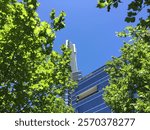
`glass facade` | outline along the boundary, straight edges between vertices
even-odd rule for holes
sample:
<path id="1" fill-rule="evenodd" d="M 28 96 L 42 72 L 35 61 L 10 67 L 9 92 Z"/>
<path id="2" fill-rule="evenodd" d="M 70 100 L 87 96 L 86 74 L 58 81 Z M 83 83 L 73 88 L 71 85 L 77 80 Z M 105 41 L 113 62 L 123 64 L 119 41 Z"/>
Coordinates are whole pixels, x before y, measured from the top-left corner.
<path id="1" fill-rule="evenodd" d="M 103 92 L 103 88 L 107 85 L 108 85 L 108 81 L 109 77 L 107 73 L 104 71 L 105 67 L 104 65 L 103 67 L 102 67 L 98 69 L 86 76 L 81 79 L 78 83 L 78 88 L 76 88 L 72 95 L 71 100 L 72 98 L 72 104 L 75 109 L 75 112 L 80 113 L 109 113 L 111 112 L 110 108 L 106 105 L 102 97 Z"/>

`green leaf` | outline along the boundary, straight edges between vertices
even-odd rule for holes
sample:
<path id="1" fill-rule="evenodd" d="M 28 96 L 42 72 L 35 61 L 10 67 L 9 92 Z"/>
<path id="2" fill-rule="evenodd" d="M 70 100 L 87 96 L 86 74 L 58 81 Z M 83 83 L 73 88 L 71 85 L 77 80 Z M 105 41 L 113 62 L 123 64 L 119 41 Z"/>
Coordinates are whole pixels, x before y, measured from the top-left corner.
<path id="1" fill-rule="evenodd" d="M 107 6 L 107 2 L 98 2 L 97 7 L 101 8 L 105 8 Z"/>

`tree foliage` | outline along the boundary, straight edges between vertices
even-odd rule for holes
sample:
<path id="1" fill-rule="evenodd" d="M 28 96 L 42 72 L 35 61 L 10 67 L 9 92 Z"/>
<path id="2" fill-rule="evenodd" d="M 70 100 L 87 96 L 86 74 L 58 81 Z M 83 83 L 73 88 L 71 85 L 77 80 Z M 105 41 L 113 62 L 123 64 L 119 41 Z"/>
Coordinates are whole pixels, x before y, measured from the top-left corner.
<path id="1" fill-rule="evenodd" d="M 119 37 L 126 37 L 131 40 L 127 41 L 129 42 L 124 42 L 124 46 L 121 49 L 121 56 L 117 58 L 113 57 L 112 61 L 108 62 L 106 71 L 107 71 L 110 77 L 109 81 L 109 85 L 105 88 L 104 93 L 104 99 L 108 105 L 109 105 L 113 112 L 150 112 L 150 9 L 148 8 L 150 4 L 150 0 L 133 0 L 128 6 L 128 11 L 127 16 L 125 19 L 126 22 L 135 22 L 136 17 L 140 11 L 142 11 L 145 7 L 147 10 L 147 16 L 145 19 L 141 17 L 139 22 L 136 27 L 129 26 L 123 31 L 119 33 L 118 34 Z M 113 7 L 117 8 L 118 6 L 122 1 L 118 0 L 99 0 L 97 7 L 102 8 L 106 7 L 109 12 L 112 6 Z"/>
<path id="2" fill-rule="evenodd" d="M 150 112 L 150 31 L 149 31 L 145 29 L 144 31 L 143 27 L 138 26 L 134 28 L 132 27 L 127 27 L 125 31 L 117 34 L 120 36 L 127 36 L 131 37 L 132 40 L 128 43 L 125 42 L 123 47 L 121 49 L 122 55 L 118 58 L 113 57 L 112 61 L 108 62 L 106 71 L 109 73 L 110 78 L 109 83 L 110 85 L 105 88 L 104 95 L 104 99 L 114 112 Z"/>
<path id="3" fill-rule="evenodd" d="M 63 45 L 61 48 L 63 54 L 60 54 L 53 50 L 53 43 L 56 36 L 55 32 L 63 28 L 65 25 L 64 21 L 65 13 L 62 11 L 58 17 L 55 16 L 55 9 L 50 13 L 51 23 L 47 23 L 46 21 L 41 21 L 36 11 L 39 5 L 38 0 L 24 0 L 20 2 L 16 0 L 0 0 L 0 112 L 73 112 L 72 106 L 66 106 L 64 102 L 64 97 L 65 89 L 69 89 L 72 90 L 76 84 L 70 78 L 71 73 L 70 62 L 70 57 L 71 51 Z"/>
<path id="4" fill-rule="evenodd" d="M 146 26 L 148 23 L 149 28 L 150 27 L 149 23 L 150 24 L 147 20 L 150 19 L 150 9 L 148 8 L 150 5 L 150 1 L 148 0 L 132 0 L 130 4 L 128 4 L 128 10 L 127 15 L 125 19 L 126 22 L 135 22 L 136 17 L 139 13 L 141 11 L 145 8 L 147 11 L 147 18 L 143 19 L 141 16 L 140 21 L 141 23 Z M 99 0 L 97 6 L 99 8 L 104 8 L 106 7 L 108 12 L 109 11 L 110 11 L 112 7 L 116 8 L 120 5 L 118 4 L 125 2 L 122 0 Z"/>

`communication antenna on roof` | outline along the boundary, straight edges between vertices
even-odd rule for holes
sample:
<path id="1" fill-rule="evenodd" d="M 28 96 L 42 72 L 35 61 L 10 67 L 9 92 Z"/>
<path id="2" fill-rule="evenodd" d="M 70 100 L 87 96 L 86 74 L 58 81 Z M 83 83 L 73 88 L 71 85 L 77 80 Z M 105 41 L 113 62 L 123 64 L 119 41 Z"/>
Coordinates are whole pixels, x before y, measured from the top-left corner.
<path id="1" fill-rule="evenodd" d="M 70 64 L 72 72 L 72 79 L 76 81 L 79 81 L 81 78 L 81 72 L 78 71 L 77 61 L 76 54 L 77 53 L 76 49 L 75 44 L 73 44 L 68 40 L 66 40 L 66 44 L 65 42 L 66 47 L 70 48 L 72 50 L 71 59 L 71 63 Z"/>

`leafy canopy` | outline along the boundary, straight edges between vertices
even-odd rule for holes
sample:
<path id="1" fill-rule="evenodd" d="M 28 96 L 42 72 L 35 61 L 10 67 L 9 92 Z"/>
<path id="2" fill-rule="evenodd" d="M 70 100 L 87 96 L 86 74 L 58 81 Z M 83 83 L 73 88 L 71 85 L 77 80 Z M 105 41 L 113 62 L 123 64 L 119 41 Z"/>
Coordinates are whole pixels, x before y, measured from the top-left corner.
<path id="1" fill-rule="evenodd" d="M 149 24 L 147 25 L 150 26 L 149 23 L 149 21 L 146 21 L 150 19 L 150 11 L 149 7 L 150 5 L 150 1 L 148 0 L 132 0 L 130 4 L 128 4 L 128 10 L 127 15 L 125 19 L 126 22 L 135 22 L 136 17 L 142 10 L 146 9 L 147 14 L 148 14 L 146 18 L 144 20 L 141 16 L 140 21 L 143 25 Z M 100 8 L 104 8 L 106 7 L 108 12 L 110 11 L 112 7 L 116 8 L 120 5 L 118 4 L 121 4 L 125 1 L 123 0 L 98 0 L 98 2 L 97 7 Z"/>
<path id="2" fill-rule="evenodd" d="M 55 9 L 50 13 L 51 23 L 45 21 L 41 21 L 36 11 L 39 5 L 38 0 L 22 0 L 20 3 L 16 0 L 0 0 L 0 112 L 73 112 L 72 106 L 66 106 L 64 102 L 64 94 L 66 89 L 73 90 L 75 84 L 70 77 L 71 73 L 70 62 L 70 57 L 71 51 L 64 44 L 61 48 L 63 54 L 60 54 L 53 50 L 53 42 L 56 37 L 55 32 L 65 27 L 64 19 L 65 15 L 66 14 L 62 11 L 57 18 L 55 15 Z"/>
<path id="3" fill-rule="evenodd" d="M 150 31 L 145 29 L 145 31 L 142 26 L 138 26 L 134 28 L 132 27 L 127 27 L 125 31 L 117 34 L 122 37 L 126 36 L 131 37 L 131 40 L 127 43 L 126 41 L 121 49 L 122 55 L 118 58 L 113 57 L 112 61 L 108 62 L 107 67 L 107 71 L 110 77 L 109 83 L 110 85 L 105 88 L 104 95 L 104 99 L 114 112 L 150 112 Z"/>
<path id="4" fill-rule="evenodd" d="M 112 61 L 108 62 L 106 71 L 107 71 L 110 77 L 109 81 L 109 85 L 104 89 L 104 99 L 108 105 L 109 105 L 113 112 L 150 112 L 150 9 L 148 8 L 150 4 L 150 0 L 132 0 L 130 4 L 128 6 L 128 11 L 127 15 L 125 19 L 126 22 L 135 22 L 136 17 L 140 11 L 143 11 L 144 7 L 147 11 L 147 16 L 145 19 L 142 17 L 138 20 L 140 20 L 136 27 L 129 26 L 123 31 L 119 33 L 118 34 L 119 37 L 125 37 L 129 39 L 131 39 L 127 42 L 124 42 L 124 46 L 121 49 L 121 56 L 117 58 L 113 57 Z M 107 7 L 107 10 L 110 11 L 112 6 L 113 7 L 117 8 L 120 3 L 123 1 L 119 0 L 99 0 L 97 6 L 99 8 L 103 8 Z"/>

